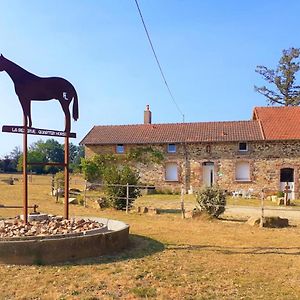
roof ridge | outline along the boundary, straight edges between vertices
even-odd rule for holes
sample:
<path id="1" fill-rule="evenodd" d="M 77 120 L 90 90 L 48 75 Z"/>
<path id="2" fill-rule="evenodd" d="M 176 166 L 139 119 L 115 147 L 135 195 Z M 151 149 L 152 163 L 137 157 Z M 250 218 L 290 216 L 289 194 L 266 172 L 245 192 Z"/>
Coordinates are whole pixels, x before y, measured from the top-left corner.
<path id="1" fill-rule="evenodd" d="M 181 125 L 186 125 L 205 124 L 217 124 L 236 123 L 250 123 L 257 122 L 257 120 L 251 120 L 243 120 L 223 121 L 209 121 L 197 122 L 173 123 L 160 123 L 142 124 L 144 123 L 136 124 L 127 124 L 107 125 L 94 125 L 94 127 L 121 127 L 138 126 L 142 126 L 149 127 L 153 126 L 176 125 L 176 126 Z"/>

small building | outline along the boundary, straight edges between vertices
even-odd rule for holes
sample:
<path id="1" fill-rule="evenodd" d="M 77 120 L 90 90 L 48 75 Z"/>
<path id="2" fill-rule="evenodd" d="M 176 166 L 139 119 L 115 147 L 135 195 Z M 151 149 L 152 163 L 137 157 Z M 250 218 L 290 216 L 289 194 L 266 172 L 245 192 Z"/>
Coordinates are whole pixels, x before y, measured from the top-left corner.
<path id="1" fill-rule="evenodd" d="M 205 185 L 209 186 L 216 184 L 229 192 L 246 191 L 257 193 L 266 188 L 275 193 L 283 190 L 287 182 L 291 190 L 290 198 L 297 198 L 299 194 L 300 140 L 300 107 L 254 107 L 252 120 L 238 121 L 206 122 L 157 124 L 152 124 L 149 105 L 144 112 L 144 124 L 124 125 L 94 126 L 81 142 L 85 147 L 85 154 L 88 159 L 96 154 L 115 154 L 122 157 L 133 151 L 149 149 L 163 154 L 163 159 L 159 162 L 146 163 L 142 161 L 133 162 L 134 167 L 138 169 L 143 183 L 158 186 L 162 188 L 176 190 L 184 186 L 186 190 L 193 190 Z"/>

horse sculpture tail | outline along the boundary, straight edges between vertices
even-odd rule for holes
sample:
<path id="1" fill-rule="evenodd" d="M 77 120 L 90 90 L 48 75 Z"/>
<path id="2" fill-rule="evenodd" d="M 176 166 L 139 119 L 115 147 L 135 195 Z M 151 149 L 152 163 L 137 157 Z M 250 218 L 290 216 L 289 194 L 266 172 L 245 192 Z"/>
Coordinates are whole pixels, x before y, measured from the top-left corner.
<path id="1" fill-rule="evenodd" d="M 73 106 L 73 118 L 76 122 L 78 120 L 79 116 L 78 101 L 78 99 L 76 91 L 74 90 Z"/>

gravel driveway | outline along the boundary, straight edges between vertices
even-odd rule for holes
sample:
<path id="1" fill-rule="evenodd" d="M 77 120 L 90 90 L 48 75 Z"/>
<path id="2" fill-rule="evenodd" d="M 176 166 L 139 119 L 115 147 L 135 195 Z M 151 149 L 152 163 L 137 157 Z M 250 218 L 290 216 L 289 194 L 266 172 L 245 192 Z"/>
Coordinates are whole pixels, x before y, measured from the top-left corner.
<path id="1" fill-rule="evenodd" d="M 246 219 L 252 216 L 257 216 L 257 217 L 261 216 L 261 208 L 259 207 L 240 206 L 236 206 L 228 205 L 223 216 L 228 218 L 231 217 L 237 217 L 241 218 Z M 264 215 L 267 216 L 277 216 L 289 219 L 300 223 L 300 210 L 299 208 L 289 207 L 265 207 L 264 210 Z"/>

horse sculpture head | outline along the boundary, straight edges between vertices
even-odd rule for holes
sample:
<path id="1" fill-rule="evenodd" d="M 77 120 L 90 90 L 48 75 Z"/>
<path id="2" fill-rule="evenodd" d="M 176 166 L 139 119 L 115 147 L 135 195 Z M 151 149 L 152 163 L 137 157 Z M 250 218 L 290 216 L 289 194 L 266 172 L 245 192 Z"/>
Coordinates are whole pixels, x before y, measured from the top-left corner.
<path id="1" fill-rule="evenodd" d="M 76 122 L 79 116 L 78 107 L 78 99 L 76 91 L 74 87 L 70 82 L 63 78 L 57 77 L 40 77 L 29 72 L 6 58 L 1 53 L 0 58 L 0 71 L 6 71 L 14 83 L 16 93 L 18 97 L 22 107 L 24 115 L 26 118 L 26 124 L 30 127 L 32 126 L 31 113 L 31 101 L 46 101 L 54 99 L 59 101 L 65 114 L 65 132 L 70 132 L 71 127 L 70 120 L 70 114 L 69 105 L 73 100 L 73 118 Z"/>
<path id="2" fill-rule="evenodd" d="M 5 59 L 3 55 L 1 53 L 0 58 L 0 71 L 4 71 L 5 67 Z"/>

